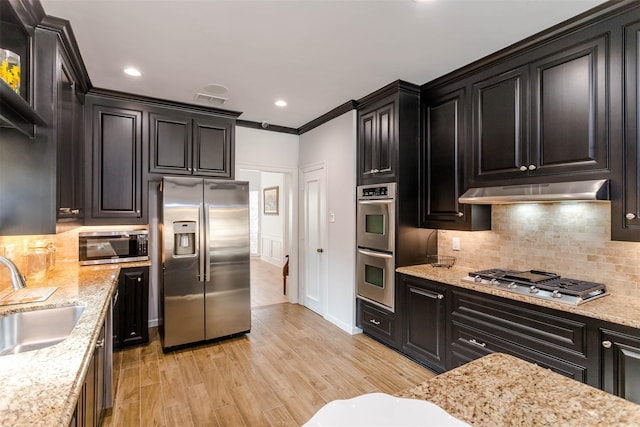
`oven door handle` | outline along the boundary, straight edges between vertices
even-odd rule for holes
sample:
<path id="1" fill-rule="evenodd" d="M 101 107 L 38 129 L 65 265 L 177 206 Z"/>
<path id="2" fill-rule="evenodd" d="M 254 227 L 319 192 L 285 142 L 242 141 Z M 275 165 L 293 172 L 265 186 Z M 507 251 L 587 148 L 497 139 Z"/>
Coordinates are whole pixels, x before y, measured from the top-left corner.
<path id="1" fill-rule="evenodd" d="M 394 256 L 391 254 L 380 252 L 376 252 L 368 250 L 358 248 L 358 252 L 364 255 L 380 258 L 390 259 Z"/>
<path id="2" fill-rule="evenodd" d="M 395 201 L 392 199 L 380 199 L 376 200 L 358 200 L 358 204 L 367 205 L 386 204 L 391 204 Z"/>

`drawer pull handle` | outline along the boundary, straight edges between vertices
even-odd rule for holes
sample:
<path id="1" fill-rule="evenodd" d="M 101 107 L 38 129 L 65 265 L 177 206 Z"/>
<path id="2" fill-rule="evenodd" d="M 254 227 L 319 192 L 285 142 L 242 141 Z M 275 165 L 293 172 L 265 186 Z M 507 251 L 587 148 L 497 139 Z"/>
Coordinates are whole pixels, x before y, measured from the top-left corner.
<path id="1" fill-rule="evenodd" d="M 441 300 L 445 298 L 443 294 L 420 290 L 414 288 L 410 288 L 410 291 L 417 294 L 430 298 L 435 299 Z"/>
<path id="2" fill-rule="evenodd" d="M 483 343 L 479 342 L 475 339 L 471 339 L 468 341 L 472 344 L 479 346 L 483 348 L 486 348 L 486 343 Z"/>
<path id="3" fill-rule="evenodd" d="M 612 342 L 607 340 L 602 342 L 602 346 L 607 349 L 611 348 L 612 346 Z"/>
<path id="4" fill-rule="evenodd" d="M 374 324 L 375 325 L 380 325 L 380 321 L 376 321 L 375 319 L 370 319 L 370 323 Z"/>

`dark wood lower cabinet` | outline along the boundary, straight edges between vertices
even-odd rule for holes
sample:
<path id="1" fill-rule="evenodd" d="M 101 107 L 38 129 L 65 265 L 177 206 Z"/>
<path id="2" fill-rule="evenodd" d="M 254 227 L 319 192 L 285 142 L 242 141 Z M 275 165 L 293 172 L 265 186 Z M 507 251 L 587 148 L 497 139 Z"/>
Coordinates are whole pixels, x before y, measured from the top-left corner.
<path id="1" fill-rule="evenodd" d="M 402 351 L 411 357 L 426 365 L 437 372 L 444 372 L 446 365 L 445 361 L 446 353 L 446 302 L 445 298 L 446 286 L 438 283 L 422 280 L 415 280 L 401 275 L 400 282 L 404 293 L 402 305 L 405 315 L 403 333 Z"/>
<path id="2" fill-rule="evenodd" d="M 70 423 L 70 427 L 96 427 L 101 425 L 105 407 L 105 365 L 106 361 L 105 338 L 105 325 L 103 325 L 94 350 L 76 406 L 74 414 Z"/>
<path id="3" fill-rule="evenodd" d="M 640 335 L 638 331 L 628 328 L 613 327 L 616 329 L 608 327 L 600 328 L 602 367 L 602 387 L 605 391 L 634 402 L 640 404 Z"/>
<path id="4" fill-rule="evenodd" d="M 396 315 L 389 311 L 381 308 L 365 300 L 357 299 L 357 325 L 367 334 L 395 349 L 399 348 L 400 338 L 400 324 L 396 319 Z"/>
<path id="5" fill-rule="evenodd" d="M 454 368 L 494 352 L 509 354 L 640 404 L 640 329 L 615 324 L 558 310 L 500 297 L 399 273 L 396 282 L 396 313 L 391 313 L 366 301 L 358 300 L 358 325 L 367 334 L 438 373 Z"/>
<path id="6" fill-rule="evenodd" d="M 118 295 L 114 309 L 113 345 L 114 349 L 118 349 L 131 346 L 145 344 L 149 342 L 148 325 L 149 276 L 149 267 L 141 267 L 139 268 L 127 268 L 121 270 L 118 283 Z"/>

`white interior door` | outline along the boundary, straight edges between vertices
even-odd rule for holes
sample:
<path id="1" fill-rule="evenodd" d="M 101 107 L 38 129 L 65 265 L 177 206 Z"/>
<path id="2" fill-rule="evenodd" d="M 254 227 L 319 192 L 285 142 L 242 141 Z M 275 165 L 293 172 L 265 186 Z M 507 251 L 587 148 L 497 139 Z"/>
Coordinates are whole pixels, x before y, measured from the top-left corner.
<path id="1" fill-rule="evenodd" d="M 328 293 L 327 272 L 327 255 L 326 251 L 327 235 L 327 229 L 325 215 L 326 207 L 325 171 L 323 167 L 308 171 L 303 171 L 303 201 L 304 205 L 303 220 L 303 296 L 302 301 L 303 305 L 323 316 L 327 314 L 327 297 Z"/>

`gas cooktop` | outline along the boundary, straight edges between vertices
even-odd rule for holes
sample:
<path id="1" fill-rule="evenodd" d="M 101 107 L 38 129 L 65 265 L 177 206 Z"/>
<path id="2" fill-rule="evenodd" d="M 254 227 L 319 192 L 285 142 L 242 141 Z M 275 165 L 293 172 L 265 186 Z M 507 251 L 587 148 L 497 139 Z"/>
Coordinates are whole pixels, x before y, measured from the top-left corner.
<path id="1" fill-rule="evenodd" d="M 573 279 L 564 278 L 557 274 L 548 272 L 534 270 L 526 271 L 521 271 L 501 269 L 490 269 L 470 273 L 461 280 L 466 282 L 475 283 L 495 287 L 506 291 L 554 301 L 566 304 L 577 305 L 608 295 L 604 284 Z"/>

